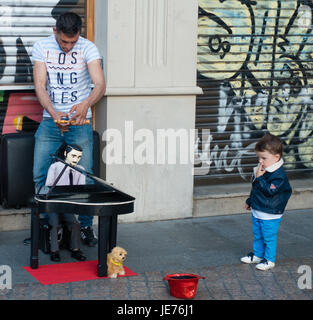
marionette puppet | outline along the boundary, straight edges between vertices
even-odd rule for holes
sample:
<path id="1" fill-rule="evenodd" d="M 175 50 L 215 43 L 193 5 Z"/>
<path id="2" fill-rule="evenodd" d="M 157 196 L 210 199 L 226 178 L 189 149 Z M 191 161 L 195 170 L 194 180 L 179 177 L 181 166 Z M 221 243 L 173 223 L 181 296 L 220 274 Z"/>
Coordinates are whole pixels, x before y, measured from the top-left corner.
<path id="1" fill-rule="evenodd" d="M 86 176 L 67 165 L 66 164 L 83 169 L 83 167 L 78 165 L 78 163 L 82 156 L 82 149 L 76 145 L 66 145 L 64 152 L 65 163 L 61 161 L 54 162 L 49 168 L 45 185 L 51 189 L 55 186 L 76 185 L 86 184 Z M 62 213 L 62 219 L 66 224 L 71 234 L 70 239 L 70 246 L 71 256 L 75 259 L 81 261 L 87 260 L 80 249 L 80 225 L 74 214 L 66 213 L 68 214 Z M 57 262 L 61 261 L 59 250 L 58 235 L 58 227 L 61 214 L 55 213 L 49 213 L 48 216 L 51 228 L 50 233 L 50 256 L 51 260 Z"/>

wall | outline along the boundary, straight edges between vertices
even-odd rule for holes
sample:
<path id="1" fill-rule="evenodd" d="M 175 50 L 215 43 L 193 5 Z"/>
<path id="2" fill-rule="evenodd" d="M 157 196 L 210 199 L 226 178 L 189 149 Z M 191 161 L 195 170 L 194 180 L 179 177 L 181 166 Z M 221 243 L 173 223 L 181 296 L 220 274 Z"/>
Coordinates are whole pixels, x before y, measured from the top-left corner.
<path id="1" fill-rule="evenodd" d="M 290 175 L 298 173 L 301 177 L 313 171 L 313 126 L 312 71 L 313 63 L 312 52 L 313 46 L 312 23 L 312 1 L 280 0 L 236 1 L 199 0 L 198 37 L 198 85 L 203 88 L 204 95 L 197 98 L 197 107 L 196 126 L 207 133 L 199 136 L 196 163 L 196 181 L 216 182 L 223 183 L 227 178 L 243 180 L 251 175 L 252 167 L 256 165 L 256 159 L 253 151 L 255 143 L 266 132 L 270 132 L 281 137 L 284 142 L 285 151 L 284 158 L 286 167 Z"/>
<path id="2" fill-rule="evenodd" d="M 157 157 L 162 155 L 167 159 L 173 150 L 158 151 L 157 141 L 158 129 L 171 130 L 176 133 L 181 129 L 189 133 L 195 126 L 195 94 L 202 92 L 196 85 L 197 3 L 189 0 L 114 0 L 107 2 L 95 2 L 95 41 L 104 57 L 104 66 L 107 84 L 106 98 L 95 107 L 96 130 L 102 135 L 102 175 L 105 175 L 107 181 L 136 198 L 135 213 L 119 218 L 124 221 L 142 221 L 188 217 L 192 215 L 193 184 L 193 162 L 190 158 L 186 163 L 180 163 L 180 156 L 176 154 L 174 163 L 159 163 Z M 141 153 L 140 163 L 126 154 L 126 149 Z M 108 140 L 108 133 L 115 132 L 120 138 Z M 120 162 L 111 160 L 114 153 L 121 155 Z M 152 143 L 155 147 L 152 158 L 147 155 L 151 150 Z M 127 131 L 128 126 L 132 127 L 134 136 Z M 193 142 L 189 146 L 193 152 Z"/>

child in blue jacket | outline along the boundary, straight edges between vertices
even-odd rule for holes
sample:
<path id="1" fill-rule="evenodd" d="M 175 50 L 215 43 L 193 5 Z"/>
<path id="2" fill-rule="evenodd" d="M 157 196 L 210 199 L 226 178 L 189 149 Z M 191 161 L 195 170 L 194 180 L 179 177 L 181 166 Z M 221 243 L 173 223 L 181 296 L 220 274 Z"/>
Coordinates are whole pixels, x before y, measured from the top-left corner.
<path id="1" fill-rule="evenodd" d="M 283 167 L 283 161 L 282 157 L 283 151 L 283 144 L 279 137 L 267 133 L 255 146 L 255 151 L 259 160 L 259 166 L 254 168 L 254 172 L 251 193 L 245 204 L 245 209 L 252 211 L 252 223 L 254 240 L 253 241 L 253 251 L 246 256 L 241 258 L 242 263 L 257 263 L 256 268 L 260 270 L 269 270 L 275 266 L 278 229 L 286 206 L 292 192 L 287 176 Z"/>

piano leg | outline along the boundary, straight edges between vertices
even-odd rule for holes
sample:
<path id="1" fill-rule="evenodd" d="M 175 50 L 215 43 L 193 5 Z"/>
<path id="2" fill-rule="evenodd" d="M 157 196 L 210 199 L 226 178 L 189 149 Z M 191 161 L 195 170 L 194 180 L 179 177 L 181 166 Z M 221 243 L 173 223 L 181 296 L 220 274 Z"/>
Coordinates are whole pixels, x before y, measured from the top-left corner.
<path id="1" fill-rule="evenodd" d="M 109 251 L 110 251 L 116 246 L 117 232 L 117 221 L 118 217 L 117 214 L 113 214 L 110 218 L 110 226 L 109 230 L 110 234 L 109 239 Z"/>
<path id="2" fill-rule="evenodd" d="M 39 261 L 38 257 L 39 237 L 39 211 L 37 207 L 32 207 L 31 212 L 31 248 L 30 265 L 32 269 L 37 269 L 38 267 L 38 261 Z"/>
<path id="3" fill-rule="evenodd" d="M 98 275 L 99 277 L 103 277 L 107 276 L 107 257 L 109 241 L 109 235 L 110 217 L 108 216 L 99 216 L 98 223 L 98 267 Z"/>

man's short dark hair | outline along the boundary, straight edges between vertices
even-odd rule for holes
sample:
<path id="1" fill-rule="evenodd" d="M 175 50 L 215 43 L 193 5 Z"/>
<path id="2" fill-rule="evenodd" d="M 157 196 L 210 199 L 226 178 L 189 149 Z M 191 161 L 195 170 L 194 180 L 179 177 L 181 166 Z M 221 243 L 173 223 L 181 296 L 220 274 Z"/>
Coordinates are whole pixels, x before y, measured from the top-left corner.
<path id="1" fill-rule="evenodd" d="M 70 37 L 74 36 L 79 32 L 81 32 L 82 24 L 82 20 L 80 16 L 75 13 L 71 12 L 66 12 L 58 17 L 56 24 L 56 28 L 57 32 L 62 32 L 66 35 Z"/>

